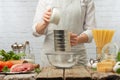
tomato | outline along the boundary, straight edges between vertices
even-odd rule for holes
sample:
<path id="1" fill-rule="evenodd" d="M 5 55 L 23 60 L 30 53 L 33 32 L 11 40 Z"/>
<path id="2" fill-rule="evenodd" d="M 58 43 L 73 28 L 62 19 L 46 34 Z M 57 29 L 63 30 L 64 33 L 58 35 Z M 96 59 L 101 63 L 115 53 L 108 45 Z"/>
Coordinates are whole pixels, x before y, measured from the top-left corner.
<path id="1" fill-rule="evenodd" d="M 2 71 L 2 69 L 5 65 L 5 62 L 1 61 L 0 62 L 0 71 Z"/>
<path id="2" fill-rule="evenodd" d="M 6 61 L 4 66 L 8 66 L 6 67 L 11 68 L 13 65 L 14 64 L 10 61 Z"/>
<path id="3" fill-rule="evenodd" d="M 2 70 L 5 66 L 9 68 L 11 68 L 13 65 L 14 64 L 10 61 L 0 61 L 0 71 L 2 71 Z"/>

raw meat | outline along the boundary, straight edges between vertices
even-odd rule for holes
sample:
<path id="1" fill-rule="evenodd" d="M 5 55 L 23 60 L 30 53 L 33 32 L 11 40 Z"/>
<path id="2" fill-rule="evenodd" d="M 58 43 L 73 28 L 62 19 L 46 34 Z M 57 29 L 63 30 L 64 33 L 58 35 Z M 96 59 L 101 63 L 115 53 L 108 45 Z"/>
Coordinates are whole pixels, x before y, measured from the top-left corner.
<path id="1" fill-rule="evenodd" d="M 34 66 L 32 63 L 24 63 L 22 64 L 16 64 L 11 67 L 10 72 L 26 72 L 34 70 L 35 67 Z"/>

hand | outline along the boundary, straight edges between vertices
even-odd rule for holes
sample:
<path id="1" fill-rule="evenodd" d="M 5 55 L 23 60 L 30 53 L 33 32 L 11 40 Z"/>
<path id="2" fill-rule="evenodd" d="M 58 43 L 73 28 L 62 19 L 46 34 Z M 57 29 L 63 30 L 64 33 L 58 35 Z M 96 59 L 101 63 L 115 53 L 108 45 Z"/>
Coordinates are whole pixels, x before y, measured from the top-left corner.
<path id="1" fill-rule="evenodd" d="M 52 13 L 51 8 L 49 8 L 48 10 L 47 8 L 47 12 L 46 10 L 43 16 L 43 20 L 45 24 L 49 24 L 51 15 Z"/>
<path id="2" fill-rule="evenodd" d="M 70 33 L 70 40 L 71 46 L 75 46 L 76 45 L 79 43 L 79 36 L 78 35 L 74 33 Z"/>

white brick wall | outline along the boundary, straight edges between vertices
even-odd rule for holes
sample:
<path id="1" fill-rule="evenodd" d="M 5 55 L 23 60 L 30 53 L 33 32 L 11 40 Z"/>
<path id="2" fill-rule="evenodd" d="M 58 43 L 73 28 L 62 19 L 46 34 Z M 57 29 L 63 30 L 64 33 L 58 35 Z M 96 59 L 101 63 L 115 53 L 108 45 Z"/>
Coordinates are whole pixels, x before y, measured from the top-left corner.
<path id="1" fill-rule="evenodd" d="M 120 5 L 120 0 L 94 0 L 96 9 L 96 17 L 97 27 L 100 28 L 104 28 L 115 29 L 116 30 L 113 40 L 114 43 L 115 41 L 118 45 L 120 41 L 119 35 L 120 33 L 120 7 L 119 3 Z M 89 57 L 95 57 L 94 53 L 95 55 L 95 45 L 93 40 L 93 43 L 89 44 L 87 44 L 87 49 L 89 53 L 88 52 Z"/>
<path id="2" fill-rule="evenodd" d="M 15 42 L 22 43 L 26 41 L 26 40 L 30 41 L 31 45 L 32 49 L 33 47 L 32 51 L 36 56 L 36 62 L 39 62 L 39 58 L 40 50 L 42 46 L 42 42 L 43 40 L 42 36 L 41 38 L 35 38 L 32 34 L 32 25 L 33 17 L 34 15 L 37 2 L 37 0 L 0 0 L 0 40 L 1 38 L 0 43 L 0 49 L 4 49 L 8 51 L 11 50 L 11 44 L 13 44 Z"/>
<path id="3" fill-rule="evenodd" d="M 32 50 L 36 57 L 36 62 L 39 63 L 39 56 L 41 48 L 43 43 L 44 37 L 41 37 L 37 38 L 32 35 L 32 22 L 35 11 L 36 5 L 38 0 L 0 0 L 0 49 L 4 49 L 8 51 L 12 48 L 9 46 L 15 42 L 22 43 L 27 40 L 29 40 L 31 44 Z M 120 41 L 119 35 L 120 33 L 120 14 L 120 8 L 119 3 L 120 5 L 120 0 L 95 0 L 96 11 L 96 15 L 97 27 L 107 28 L 111 28 L 116 30 L 116 32 L 113 41 Z M 90 43 L 92 44 L 87 44 L 88 51 L 89 57 L 95 57 L 95 46 L 94 43 Z M 93 49 L 94 52 L 93 53 L 91 49 Z M 92 46 L 93 44 L 94 46 Z"/>

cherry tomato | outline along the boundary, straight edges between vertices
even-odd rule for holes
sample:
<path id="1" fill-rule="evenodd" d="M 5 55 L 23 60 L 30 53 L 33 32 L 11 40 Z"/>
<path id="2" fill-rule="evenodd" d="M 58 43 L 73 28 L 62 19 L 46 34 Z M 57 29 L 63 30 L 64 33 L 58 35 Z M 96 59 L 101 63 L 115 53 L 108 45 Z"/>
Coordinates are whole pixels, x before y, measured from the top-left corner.
<path id="1" fill-rule="evenodd" d="M 2 69 L 5 65 L 5 62 L 1 61 L 0 62 L 0 71 L 2 71 Z"/>
<path id="2" fill-rule="evenodd" d="M 6 61 L 4 66 L 8 66 L 6 67 L 11 68 L 13 64 L 11 61 Z"/>

